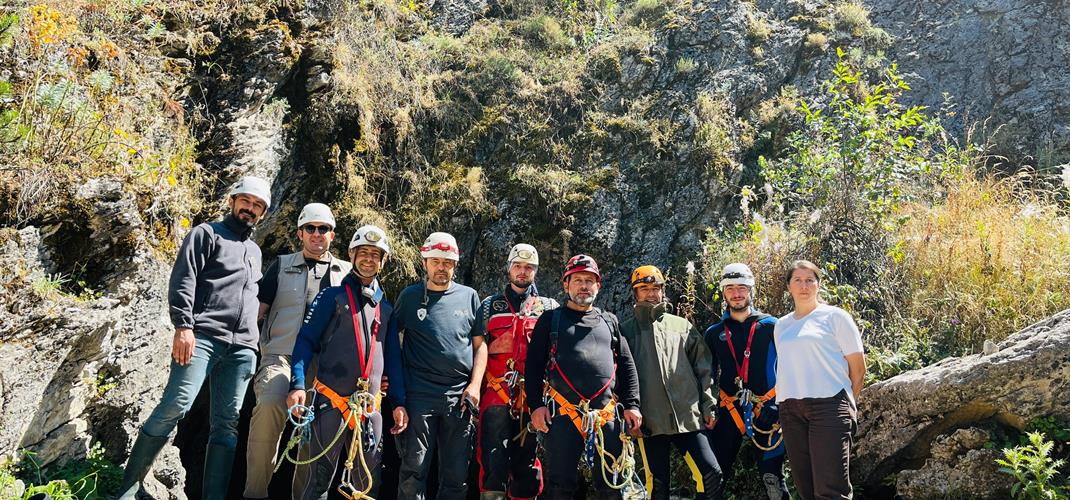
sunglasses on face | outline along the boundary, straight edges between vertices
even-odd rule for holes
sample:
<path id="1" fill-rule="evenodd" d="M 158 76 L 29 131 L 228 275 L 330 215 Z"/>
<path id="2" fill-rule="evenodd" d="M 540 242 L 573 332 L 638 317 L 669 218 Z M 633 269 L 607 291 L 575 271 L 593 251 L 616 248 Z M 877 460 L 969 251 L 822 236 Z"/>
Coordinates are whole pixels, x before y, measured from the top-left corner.
<path id="1" fill-rule="evenodd" d="M 313 234 L 317 232 L 321 235 L 324 235 L 333 230 L 331 227 L 326 225 L 319 225 L 307 224 L 302 227 L 303 231 L 307 234 Z"/>

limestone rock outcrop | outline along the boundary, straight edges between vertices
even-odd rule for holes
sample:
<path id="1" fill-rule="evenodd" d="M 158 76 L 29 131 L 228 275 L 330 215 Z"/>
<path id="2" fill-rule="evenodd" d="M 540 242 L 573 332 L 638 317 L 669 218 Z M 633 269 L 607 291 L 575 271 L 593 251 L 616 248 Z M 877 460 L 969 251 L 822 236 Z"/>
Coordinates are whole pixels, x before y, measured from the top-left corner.
<path id="1" fill-rule="evenodd" d="M 1012 161 L 1032 160 L 1046 166 L 1070 161 L 1070 75 L 1065 69 L 1070 65 L 1070 3 L 1036 0 L 955 0 L 940 2 L 920 0 L 865 0 L 874 22 L 888 31 L 896 39 L 887 56 L 897 61 L 914 89 L 911 96 L 932 109 L 940 109 L 946 92 L 957 106 L 957 118 L 949 122 L 962 134 L 969 123 L 990 120 L 977 134 L 994 134 L 995 152 L 1011 157 Z"/>
<path id="2" fill-rule="evenodd" d="M 1050 416 L 1063 421 L 1070 419 L 1070 405 L 1066 404 L 1065 394 L 1070 388 L 1070 309 L 1015 333 L 997 346 L 997 352 L 947 359 L 925 368 L 905 373 L 865 388 L 860 399 L 860 421 L 852 470 L 856 483 L 875 488 L 889 474 L 912 471 L 900 476 L 899 493 L 910 498 L 953 493 L 960 487 L 981 488 L 968 490 L 975 493 L 987 490 L 997 497 L 1007 497 L 1010 484 L 996 472 L 989 460 L 998 457 L 999 450 L 986 450 L 981 446 L 986 438 L 972 427 L 1003 426 L 1021 430 L 1033 419 Z M 948 489 L 940 490 L 940 484 L 920 485 L 932 477 L 941 477 Z M 940 473 L 952 469 L 970 470 L 970 477 Z"/>

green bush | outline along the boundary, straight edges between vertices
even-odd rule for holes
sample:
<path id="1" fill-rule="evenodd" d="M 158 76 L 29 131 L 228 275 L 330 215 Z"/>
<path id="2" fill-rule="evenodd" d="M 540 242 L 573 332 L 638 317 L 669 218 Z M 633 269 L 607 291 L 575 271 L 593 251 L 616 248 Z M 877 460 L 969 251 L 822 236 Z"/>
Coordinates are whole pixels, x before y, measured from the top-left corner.
<path id="1" fill-rule="evenodd" d="M 98 442 L 93 444 L 84 459 L 71 461 L 56 467 L 42 470 L 36 461 L 33 452 L 23 451 L 21 462 L 0 466 L 0 498 L 26 499 L 37 493 L 46 493 L 56 500 L 101 500 L 109 498 L 119 490 L 123 472 L 120 466 L 108 460 L 102 445 Z"/>
<path id="2" fill-rule="evenodd" d="M 1004 459 L 997 459 L 996 463 L 1001 466 L 999 470 L 1004 473 L 1012 475 L 1015 479 L 1015 484 L 1012 489 L 1012 494 L 1015 498 L 1032 500 L 1049 499 L 1066 499 L 1070 491 L 1065 484 L 1059 469 L 1065 464 L 1064 460 L 1054 459 L 1051 455 L 1054 444 L 1040 432 L 1032 432 L 1028 434 L 1029 444 L 1003 449 Z"/>
<path id="3" fill-rule="evenodd" d="M 17 227 L 71 210 L 70 194 L 89 179 L 106 177 L 118 179 L 144 203 L 143 212 L 151 226 L 164 228 L 158 245 L 165 246 L 165 240 L 200 208 L 201 171 L 197 166 L 191 133 L 184 120 L 184 108 L 171 97 L 183 74 L 165 69 L 164 58 L 144 43 L 144 32 L 163 18 L 163 2 L 147 1 L 136 7 L 127 1 L 101 1 L 91 9 L 60 3 L 30 5 L 0 17 L 0 47 L 6 60 L 17 61 L 18 72 L 8 72 L 10 80 L 0 82 L 0 184 L 0 222 Z"/>
<path id="4" fill-rule="evenodd" d="M 839 50 L 840 59 L 827 86 L 828 94 L 798 105 L 804 123 L 771 158 L 759 158 L 759 188 L 744 185 L 739 193 L 741 219 L 707 232 L 702 270 L 709 279 L 700 302 L 708 302 L 714 312 L 721 308 L 714 278 L 726 262 L 747 261 L 758 275 L 756 304 L 771 314 L 784 314 L 792 308 L 784 281 L 787 265 L 802 257 L 818 263 L 826 270 L 823 298 L 855 314 L 870 356 L 870 382 L 929 364 L 944 357 L 980 351 L 985 340 L 999 341 L 1021 328 L 1070 305 L 1070 219 L 1061 204 L 1062 191 L 1044 191 L 1033 173 L 1001 178 L 979 174 L 985 160 L 982 149 L 950 143 L 939 120 L 918 107 L 901 104 L 909 88 L 892 66 L 878 73 L 863 72 Z"/>

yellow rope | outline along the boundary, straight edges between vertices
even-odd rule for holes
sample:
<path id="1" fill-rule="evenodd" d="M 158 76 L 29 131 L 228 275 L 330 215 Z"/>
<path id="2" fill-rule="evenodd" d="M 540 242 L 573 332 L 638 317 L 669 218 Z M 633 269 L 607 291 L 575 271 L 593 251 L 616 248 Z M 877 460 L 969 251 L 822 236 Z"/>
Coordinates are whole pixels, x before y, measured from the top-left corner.
<path id="1" fill-rule="evenodd" d="M 341 495 L 349 500 L 374 500 L 369 494 L 373 486 L 371 472 L 363 452 L 363 425 L 359 422 L 354 427 L 353 433 L 340 483 L 338 490 Z M 367 392 L 360 392 L 353 395 L 348 402 L 351 416 L 359 412 L 366 419 L 375 411 L 376 403 L 376 397 Z M 354 461 L 358 456 L 361 468 L 368 485 L 362 490 L 357 490 L 352 483 L 352 472 Z"/>
<path id="2" fill-rule="evenodd" d="M 622 449 L 619 455 L 615 456 L 604 448 L 605 440 L 603 429 L 606 421 L 598 417 L 596 412 L 588 412 L 587 418 L 591 418 L 595 428 L 595 448 L 600 458 L 602 478 L 606 485 L 615 490 L 623 490 L 633 478 L 635 468 L 634 443 L 629 435 L 624 432 L 623 421 L 621 427 L 620 438 Z M 609 479 L 607 472 L 612 473 L 614 480 Z M 619 483 L 616 478 L 620 478 Z"/>
<path id="3" fill-rule="evenodd" d="M 752 423 L 752 429 L 756 433 L 769 436 L 770 445 L 766 447 L 759 444 L 754 436 L 751 437 L 752 443 L 759 449 L 763 451 L 770 451 L 775 449 L 783 442 L 783 433 L 780 428 L 779 424 L 774 424 L 770 429 L 766 430 L 761 429 Z M 772 435 L 779 432 L 779 437 L 775 443 L 772 443 L 773 439 Z"/>

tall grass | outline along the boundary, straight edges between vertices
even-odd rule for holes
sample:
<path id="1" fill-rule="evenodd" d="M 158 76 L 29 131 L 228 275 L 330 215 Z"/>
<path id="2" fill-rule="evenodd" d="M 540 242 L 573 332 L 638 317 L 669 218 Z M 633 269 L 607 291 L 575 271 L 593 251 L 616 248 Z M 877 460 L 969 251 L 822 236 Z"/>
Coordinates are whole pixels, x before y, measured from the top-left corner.
<path id="1" fill-rule="evenodd" d="M 949 187 L 946 199 L 932 207 L 912 207 L 909 223 L 899 232 L 903 271 L 911 293 L 908 308 L 909 316 L 918 320 L 919 334 L 929 336 L 944 353 L 976 352 L 986 340 L 1000 340 L 1025 326 L 1070 306 L 1070 220 L 1054 193 L 1027 189 L 1027 175 L 1008 178 L 965 176 L 953 182 Z"/>
<path id="2" fill-rule="evenodd" d="M 1027 325 L 1070 306 L 1070 224 L 1065 191 L 1045 191 L 1032 173 L 1000 177 L 980 174 L 987 159 L 981 148 L 951 144 L 937 116 L 928 116 L 923 108 L 903 106 L 899 101 L 910 88 L 890 67 L 874 79 L 859 70 L 843 55 L 828 85 L 828 98 L 799 104 L 805 127 L 792 135 L 782 156 L 759 161 L 764 188 L 743 187 L 739 193 L 741 218 L 735 225 L 707 233 L 703 270 L 708 280 L 705 298 L 714 310 L 721 306 L 715 285 L 721 266 L 732 261 L 748 262 L 757 275 L 757 305 L 772 314 L 785 314 L 793 307 L 785 288 L 786 269 L 793 260 L 804 258 L 819 263 L 827 273 L 822 292 L 828 302 L 844 307 L 856 317 L 872 362 L 872 378 L 882 378 L 950 356 L 979 352 L 986 341 L 999 341 Z"/>

